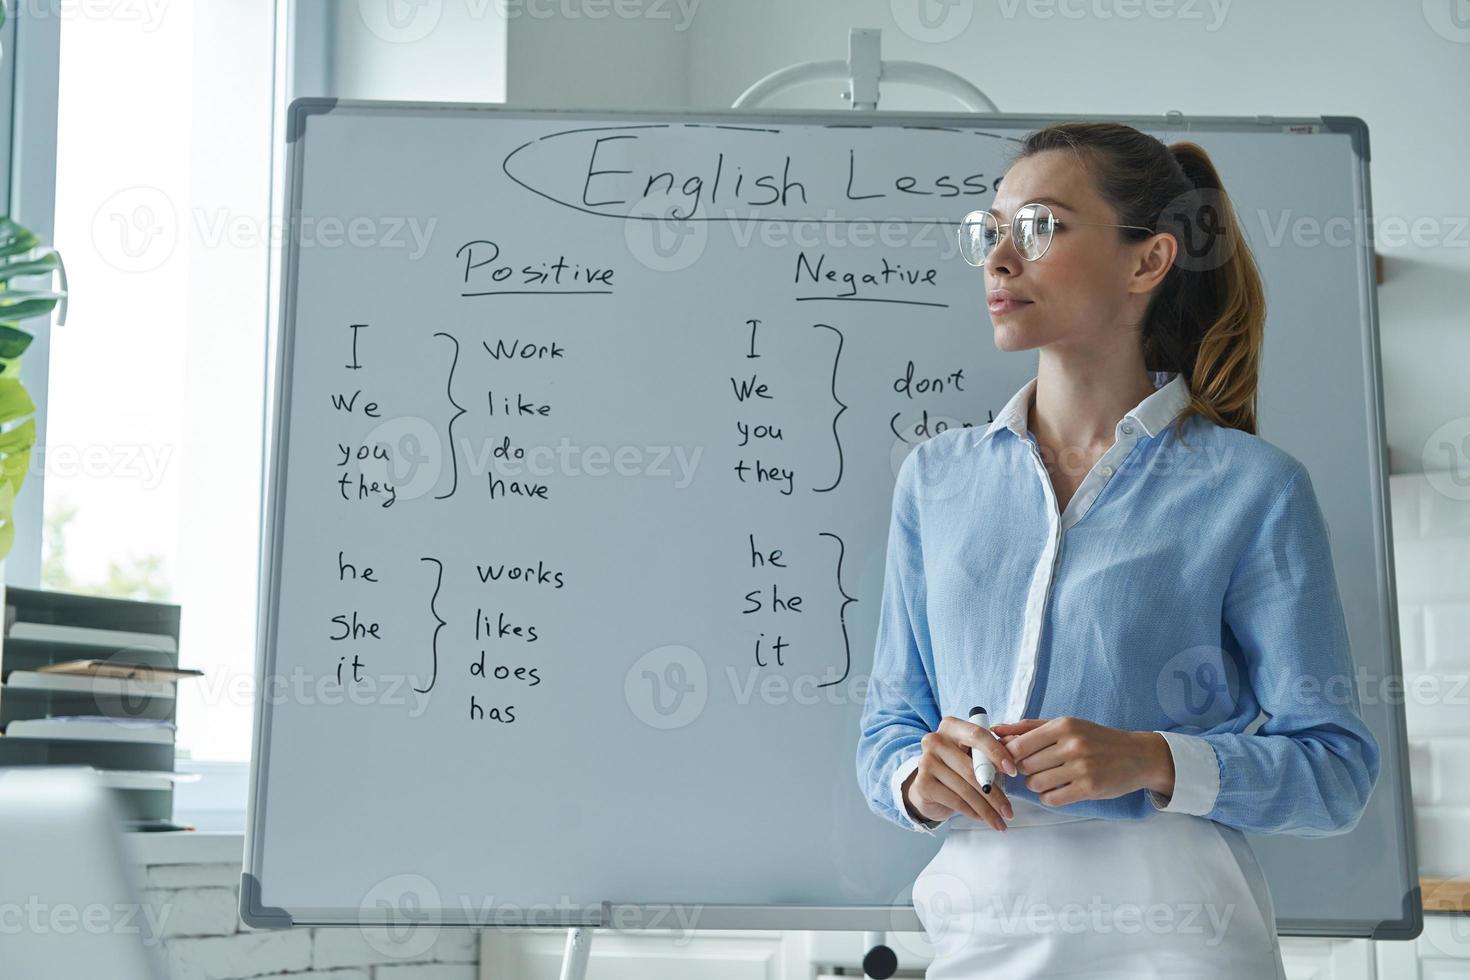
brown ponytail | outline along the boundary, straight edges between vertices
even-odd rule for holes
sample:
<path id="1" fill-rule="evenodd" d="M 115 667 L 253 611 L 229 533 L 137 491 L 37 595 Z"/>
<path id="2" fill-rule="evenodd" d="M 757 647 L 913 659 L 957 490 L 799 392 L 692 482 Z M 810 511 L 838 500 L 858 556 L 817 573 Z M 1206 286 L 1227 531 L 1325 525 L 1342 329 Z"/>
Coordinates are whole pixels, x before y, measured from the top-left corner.
<path id="1" fill-rule="evenodd" d="M 1172 233 L 1180 245 L 1173 265 L 1155 290 L 1142 325 L 1141 338 L 1146 370 L 1180 372 L 1188 383 L 1192 398 L 1175 423 L 1178 436 L 1186 419 L 1196 414 L 1218 425 L 1255 434 L 1257 384 L 1266 310 L 1263 285 L 1255 262 L 1216 169 L 1203 148 L 1191 141 L 1166 145 L 1130 126 L 1108 122 L 1068 122 L 1047 127 L 1027 135 L 1017 159 L 1056 148 L 1071 150 L 1089 172 L 1101 197 L 1116 211 L 1116 222 L 1155 229 L 1154 233 L 1118 228 L 1119 235 L 1140 240 L 1160 231 Z"/>

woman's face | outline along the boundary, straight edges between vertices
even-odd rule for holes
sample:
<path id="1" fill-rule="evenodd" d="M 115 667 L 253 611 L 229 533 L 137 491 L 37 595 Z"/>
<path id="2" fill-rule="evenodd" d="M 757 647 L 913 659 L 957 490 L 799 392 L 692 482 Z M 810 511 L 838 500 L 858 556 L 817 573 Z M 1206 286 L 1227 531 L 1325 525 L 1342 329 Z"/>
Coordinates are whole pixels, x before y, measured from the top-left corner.
<path id="1" fill-rule="evenodd" d="M 1147 292 L 1140 294 L 1134 278 L 1148 244 L 1123 240 L 1118 228 L 1067 224 L 1068 220 L 1115 223 L 1119 220 L 1094 190 L 1089 176 L 1070 152 L 1053 150 L 1020 159 L 1006 172 L 991 208 L 1002 224 L 1009 222 L 1018 206 L 1041 199 L 1058 219 L 1049 248 L 1039 260 L 1024 260 L 1007 234 L 987 258 L 982 268 L 996 347 L 1003 351 L 1019 351 L 1051 344 L 1075 345 L 1080 348 L 1119 341 L 1119 328 L 1139 324 L 1146 309 Z M 1008 309 L 997 306 L 993 292 L 1002 289 L 1025 303 Z"/>

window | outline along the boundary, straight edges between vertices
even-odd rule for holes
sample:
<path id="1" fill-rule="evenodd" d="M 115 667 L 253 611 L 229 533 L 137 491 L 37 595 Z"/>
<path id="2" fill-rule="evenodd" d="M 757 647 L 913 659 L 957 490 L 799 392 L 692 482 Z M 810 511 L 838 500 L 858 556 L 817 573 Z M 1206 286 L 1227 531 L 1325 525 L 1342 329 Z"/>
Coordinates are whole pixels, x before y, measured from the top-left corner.
<path id="1" fill-rule="evenodd" d="M 70 291 L 68 322 L 51 333 L 41 586 L 60 590 L 174 602 L 182 605 L 181 662 L 206 669 L 206 678 L 179 684 L 178 743 L 181 754 L 203 759 L 244 760 L 249 756 L 269 263 L 274 14 L 270 4 L 197 2 L 165 4 L 66 4 L 59 6 L 60 31 L 54 243 L 66 261 Z"/>
<path id="2" fill-rule="evenodd" d="M 16 5 L 0 36 L 16 76 L 16 143 L 5 162 L 18 172 L 12 212 L 63 254 L 70 292 L 67 322 L 33 344 L 24 363 L 44 443 L 17 504 L 18 541 L 7 565 L 7 579 L 19 585 L 176 603 L 182 607 L 180 662 L 207 675 L 179 686 L 179 768 L 205 772 L 203 781 L 178 785 L 174 812 L 202 829 L 241 829 L 246 767 L 251 745 L 263 444 L 277 318 L 284 109 L 297 95 L 497 102 L 504 97 L 506 24 L 493 5 L 341 4 L 311 0 L 234 3 L 194 0 L 149 3 L 36 0 Z M 13 104 L 0 72 L 0 116 Z"/>

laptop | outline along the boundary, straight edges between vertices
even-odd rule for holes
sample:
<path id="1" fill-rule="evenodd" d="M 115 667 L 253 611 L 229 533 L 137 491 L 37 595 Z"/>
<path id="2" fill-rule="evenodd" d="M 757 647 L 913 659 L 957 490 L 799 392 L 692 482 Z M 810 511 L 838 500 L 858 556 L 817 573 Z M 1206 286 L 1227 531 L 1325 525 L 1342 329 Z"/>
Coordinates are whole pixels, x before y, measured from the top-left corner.
<path id="1" fill-rule="evenodd" d="M 140 903 L 125 856 L 113 800 L 94 774 L 82 768 L 0 768 L 0 962 L 4 977 L 68 980 L 104 976 L 116 980 L 164 980 L 162 951 L 156 933 L 161 912 Z"/>

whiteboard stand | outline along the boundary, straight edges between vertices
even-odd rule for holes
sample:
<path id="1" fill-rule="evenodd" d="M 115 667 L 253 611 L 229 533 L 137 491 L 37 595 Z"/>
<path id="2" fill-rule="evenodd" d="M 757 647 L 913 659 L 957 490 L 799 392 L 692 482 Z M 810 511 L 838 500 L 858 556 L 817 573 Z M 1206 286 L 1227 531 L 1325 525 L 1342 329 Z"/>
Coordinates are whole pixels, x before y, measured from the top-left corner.
<path id="1" fill-rule="evenodd" d="M 585 980 L 586 969 L 589 957 L 592 932 L 590 927 L 574 927 L 568 931 L 560 980 Z"/>
<path id="2" fill-rule="evenodd" d="M 847 61 L 802 62 L 770 73 L 746 89 L 732 104 L 732 108 L 754 108 L 777 93 L 803 83 L 822 80 L 846 80 L 849 88 L 841 94 L 855 110 L 877 111 L 880 94 L 878 81 L 903 82 L 927 86 L 954 98 L 970 111 L 980 113 L 998 113 L 999 109 L 985 93 L 961 76 L 942 68 L 920 62 L 898 61 L 884 63 L 881 59 L 881 30 L 853 28 L 849 33 L 849 57 Z M 881 931 L 866 931 L 863 937 L 863 972 L 875 980 L 888 980 L 898 969 L 897 957 Z M 581 973 L 572 978 L 564 973 L 562 980 L 582 980 Z"/>
<path id="3" fill-rule="evenodd" d="M 996 104 L 982 91 L 961 76 L 947 70 L 921 62 L 881 60 L 881 30 L 852 28 L 849 33 L 849 56 L 847 62 L 836 60 L 798 63 L 770 73 L 749 87 L 732 103 L 732 108 L 755 108 L 777 93 L 799 84 L 815 81 L 846 81 L 849 89 L 841 95 L 857 110 L 878 110 L 879 80 L 927 86 L 954 98 L 970 111 L 978 113 L 999 113 Z"/>

